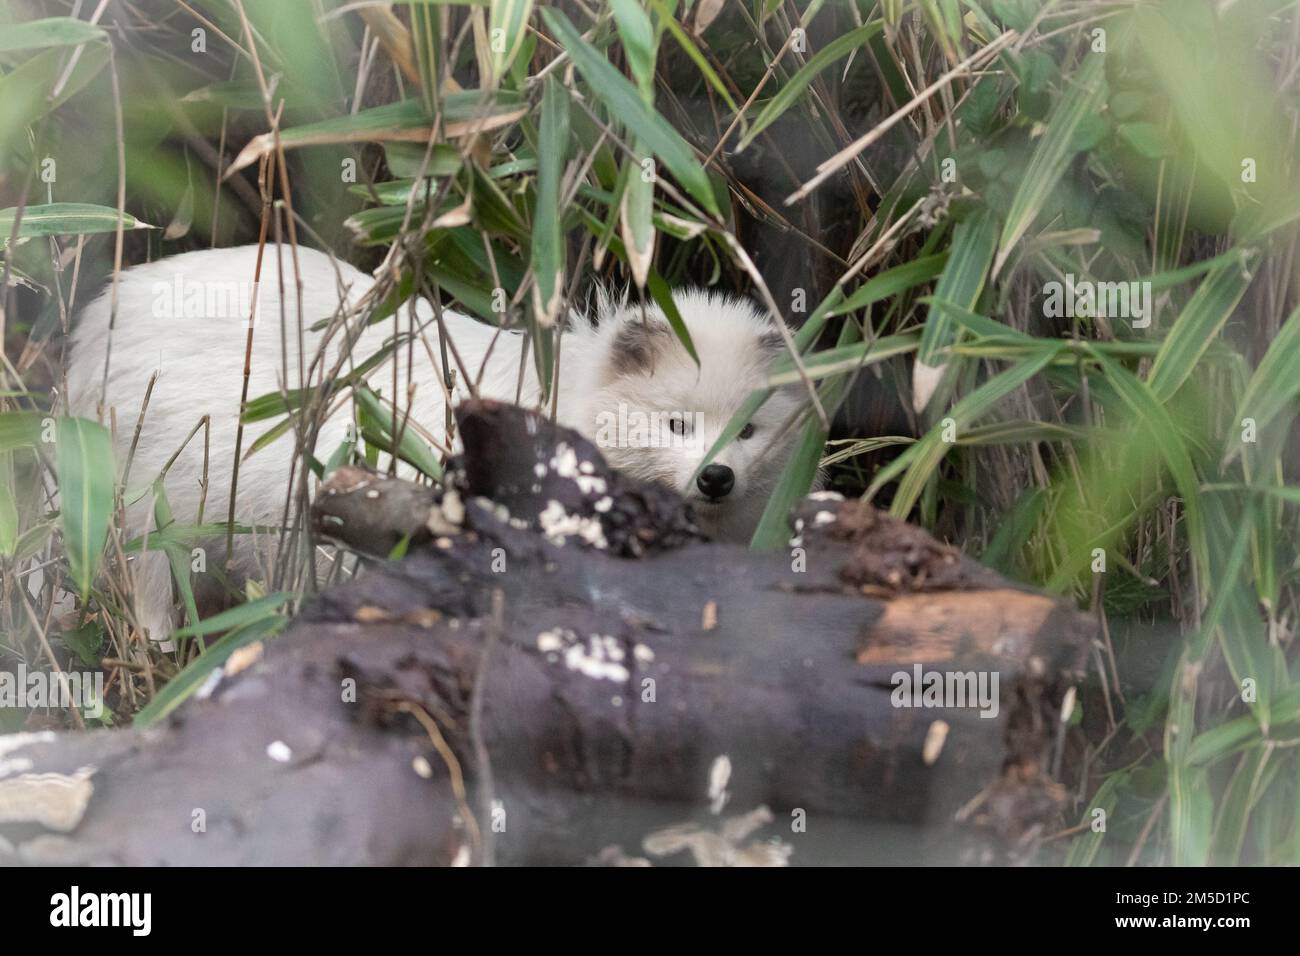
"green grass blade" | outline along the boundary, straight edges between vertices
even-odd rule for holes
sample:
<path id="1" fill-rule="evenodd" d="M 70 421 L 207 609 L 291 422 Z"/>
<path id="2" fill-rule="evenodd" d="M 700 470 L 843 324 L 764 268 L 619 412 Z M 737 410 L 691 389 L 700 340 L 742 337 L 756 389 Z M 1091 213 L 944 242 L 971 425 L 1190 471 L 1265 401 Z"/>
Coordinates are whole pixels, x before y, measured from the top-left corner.
<path id="1" fill-rule="evenodd" d="M 926 484 L 947 453 L 956 444 L 943 441 L 944 421 L 935 424 L 919 441 L 877 475 L 866 493 L 869 498 L 897 475 L 904 472 L 891 506 L 891 513 L 899 517 L 906 517 L 918 500 Z M 1036 375 L 1054 359 L 1060 347 L 1050 342 L 1044 345 L 1040 354 L 1023 360 L 988 381 L 953 405 L 946 416 L 952 419 L 958 435 L 969 425 L 991 411 L 1002 399 Z"/>
<path id="2" fill-rule="evenodd" d="M 57 454 L 62 534 L 71 576 L 82 598 L 86 598 L 99 567 L 113 510 L 116 467 L 111 438 L 107 429 L 94 422 L 78 418 L 59 418 L 57 428 Z"/>
<path id="3" fill-rule="evenodd" d="M 1231 263 L 1214 269 L 1202 282 L 1169 331 L 1148 377 L 1148 384 L 1155 398 L 1161 402 L 1168 401 L 1198 366 L 1202 357 L 1232 314 L 1250 282 L 1250 277 L 1240 263 Z"/>
<path id="4" fill-rule="evenodd" d="M 102 28 L 86 21 L 70 17 L 54 17 L 22 23 L 7 23 L 0 35 L 0 53 L 10 53 L 14 51 L 76 45 L 93 42 L 107 42 L 109 36 Z"/>
<path id="5" fill-rule="evenodd" d="M 829 311 L 828 315 L 837 316 L 862 309 L 924 283 L 941 274 L 948 259 L 948 252 L 916 259 L 890 269 L 873 277 L 853 291 L 844 301 Z"/>
<path id="6" fill-rule="evenodd" d="M 116 232 L 118 224 L 118 212 L 115 208 L 86 203 L 54 203 L 24 207 L 18 231 L 19 238 Z M 14 207 L 0 210 L 0 242 L 7 242 L 12 233 L 14 220 L 18 210 Z M 122 213 L 123 229 L 152 229 L 156 227 L 140 221 L 130 214 Z"/>
<path id="7" fill-rule="evenodd" d="M 874 20 L 831 41 L 810 58 L 764 107 L 737 146 L 737 151 L 744 151 L 758 135 L 791 108 L 802 96 L 807 88 L 823 70 L 852 51 L 865 45 L 882 30 L 883 23 L 879 20 Z"/>
<path id="8" fill-rule="evenodd" d="M 556 77 L 547 77 L 543 90 L 541 123 L 539 139 L 539 168 L 537 182 L 537 200 L 532 232 L 531 259 L 534 274 L 533 305 L 538 321 L 546 325 L 552 325 L 560 314 L 563 296 L 565 252 L 560 219 L 560 190 L 569 144 L 569 114 L 568 97 Z"/>
<path id="9" fill-rule="evenodd" d="M 611 65 L 604 54 L 585 41 L 563 12 L 545 7 L 541 13 L 551 31 L 569 53 L 578 69 L 587 80 L 591 91 L 628 129 L 641 138 L 703 208 L 715 216 L 721 215 L 707 175 L 689 146 L 677 131 L 661 116 L 642 101 L 637 89 Z"/>
<path id="10" fill-rule="evenodd" d="M 287 619 L 271 610 L 259 609 L 259 617 L 235 629 L 208 648 L 202 655 L 173 678 L 134 718 L 135 727 L 148 727 L 163 719 L 183 703 L 201 687 L 212 672 L 220 668 L 235 651 L 275 634 L 285 626 Z M 240 607 L 249 607 L 255 602 Z"/>
<path id="11" fill-rule="evenodd" d="M 1015 245 L 1031 226 L 1066 170 L 1076 151 L 1075 134 L 1080 125 L 1098 112 L 1105 90 L 1104 67 L 1106 56 L 1086 52 L 1082 67 L 1066 81 L 1069 85 L 1039 142 L 1013 199 L 999 241 L 992 273 L 998 275 Z"/>
<path id="12" fill-rule="evenodd" d="M 956 226 L 949 255 L 935 288 L 934 297 L 967 310 L 974 308 L 983 289 L 996 244 L 996 220 L 991 212 L 984 210 Z M 937 392 L 947 366 L 947 348 L 956 340 L 958 332 L 951 318 L 941 310 L 930 308 L 913 370 L 913 409 L 919 413 L 926 409 Z"/>
<path id="13" fill-rule="evenodd" d="M 491 0 L 489 33 L 493 55 L 492 60 L 495 81 L 499 83 L 522 48 L 528 32 L 528 21 L 534 5 L 533 0 Z"/>

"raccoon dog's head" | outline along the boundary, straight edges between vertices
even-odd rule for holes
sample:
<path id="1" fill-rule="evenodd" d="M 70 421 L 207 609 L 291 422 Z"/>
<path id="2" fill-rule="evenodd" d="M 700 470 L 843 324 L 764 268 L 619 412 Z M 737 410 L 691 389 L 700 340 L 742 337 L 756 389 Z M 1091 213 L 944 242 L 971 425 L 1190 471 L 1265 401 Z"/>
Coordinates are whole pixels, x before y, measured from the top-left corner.
<path id="1" fill-rule="evenodd" d="M 657 306 L 603 298 L 599 304 L 594 373 L 584 400 L 587 430 L 611 465 L 638 479 L 657 481 L 681 493 L 692 504 L 698 523 L 709 534 L 722 540 L 747 541 L 758 524 L 769 495 L 788 460 L 798 431 L 793 418 L 800 404 L 797 389 L 779 388 L 754 414 L 737 437 L 700 470 L 700 464 L 746 398 L 755 390 L 766 386 L 770 363 L 784 350 L 777 327 L 749 302 L 700 290 L 675 291 L 674 302 L 688 330 L 699 359 L 698 367 Z"/>

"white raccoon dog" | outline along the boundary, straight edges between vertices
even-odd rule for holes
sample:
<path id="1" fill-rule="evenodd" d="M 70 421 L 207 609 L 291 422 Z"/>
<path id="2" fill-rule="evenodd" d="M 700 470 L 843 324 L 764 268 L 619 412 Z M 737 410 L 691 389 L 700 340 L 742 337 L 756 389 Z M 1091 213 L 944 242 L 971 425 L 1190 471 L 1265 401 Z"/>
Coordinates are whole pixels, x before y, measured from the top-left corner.
<path id="1" fill-rule="evenodd" d="M 765 386 L 768 366 L 781 351 L 781 336 L 773 323 L 745 301 L 693 289 L 673 295 L 701 362 L 696 365 L 656 307 L 600 300 L 595 323 L 572 315 L 562 338 L 556 418 L 596 442 L 611 465 L 636 478 L 661 482 L 691 500 L 700 527 L 716 538 L 744 543 L 752 534 L 792 447 L 798 392 L 779 388 L 739 436 L 696 476 L 700 462 L 751 390 Z M 168 470 L 164 485 L 175 520 L 182 526 L 197 522 L 202 498 L 206 523 L 227 517 L 257 247 L 247 246 L 177 255 L 121 273 L 102 416 L 115 409 L 118 462 L 126 462 L 151 375 L 157 373 L 131 463 L 127 500 L 154 481 L 203 416 L 211 416 L 206 496 L 202 432 L 186 445 Z M 299 386 L 298 317 L 291 252 L 265 248 L 248 394 L 249 399 Z M 396 348 L 398 408 L 405 414 L 410 386 L 415 386 L 407 428 L 444 448 L 446 411 L 437 323 L 431 305 L 420 299 L 415 312 L 425 340 Z M 324 335 L 307 327 L 345 313 L 353 329 L 364 311 L 356 308 L 375 283 L 371 276 L 305 247 L 298 252 L 302 285 L 303 362 L 309 368 Z M 472 377 L 480 374 L 479 395 L 514 402 L 519 380 L 521 338 L 444 309 L 447 337 Z M 240 463 L 235 514 L 237 523 L 264 528 L 282 523 L 296 439 L 292 429 Z M 72 336 L 67 403 L 70 413 L 94 419 L 99 412 L 108 335 L 110 294 L 108 289 L 84 309 Z M 164 639 L 173 628 L 174 602 L 168 561 L 160 551 L 148 551 L 134 567 L 140 623 L 156 639 Z M 351 402 L 338 402 L 318 433 L 315 456 L 324 462 L 350 434 Z M 245 577 L 268 567 L 251 535 L 236 536 L 230 570 Z M 376 353 L 395 332 L 391 316 L 365 329 L 350 353 L 357 363 Z M 127 507 L 128 535 L 141 535 L 152 526 L 152 496 L 145 493 Z M 390 358 L 366 376 L 372 388 L 391 398 L 394 370 Z M 540 392 L 531 359 L 526 364 L 520 404 L 535 405 Z M 246 425 L 241 454 L 277 422 L 278 418 Z M 338 356 L 339 329 L 327 347 L 328 369 Z M 455 402 L 469 396 L 461 374 L 456 374 Z M 411 321 L 406 305 L 399 310 L 399 329 L 408 331 Z M 278 273 L 282 267 L 285 289 L 283 323 Z M 276 536 L 258 534 L 259 544 Z"/>

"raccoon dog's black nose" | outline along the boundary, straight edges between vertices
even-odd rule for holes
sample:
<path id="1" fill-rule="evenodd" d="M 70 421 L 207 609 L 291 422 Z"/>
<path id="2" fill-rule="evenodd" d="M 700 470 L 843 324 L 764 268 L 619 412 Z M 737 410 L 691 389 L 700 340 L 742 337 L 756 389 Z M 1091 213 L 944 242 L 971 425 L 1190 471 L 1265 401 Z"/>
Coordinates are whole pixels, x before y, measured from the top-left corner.
<path id="1" fill-rule="evenodd" d="M 735 473 L 729 466 L 715 464 L 711 464 L 704 468 L 697 478 L 697 486 L 701 493 L 712 498 L 720 498 L 726 496 L 733 489 L 735 482 Z"/>

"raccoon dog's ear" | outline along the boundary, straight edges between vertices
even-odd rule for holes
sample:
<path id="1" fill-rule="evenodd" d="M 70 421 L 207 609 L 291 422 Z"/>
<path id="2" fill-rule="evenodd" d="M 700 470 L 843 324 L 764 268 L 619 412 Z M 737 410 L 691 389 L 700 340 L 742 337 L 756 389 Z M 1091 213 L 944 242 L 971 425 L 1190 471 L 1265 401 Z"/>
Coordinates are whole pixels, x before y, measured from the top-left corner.
<path id="1" fill-rule="evenodd" d="M 759 341 L 760 347 L 767 352 L 778 353 L 785 350 L 784 338 L 779 330 L 774 327 L 760 334 Z"/>
<path id="2" fill-rule="evenodd" d="M 661 318 L 647 316 L 646 320 L 629 317 L 622 321 L 611 342 L 610 351 L 610 373 L 615 376 L 625 376 L 652 374 L 658 357 L 675 341 L 670 328 Z"/>

